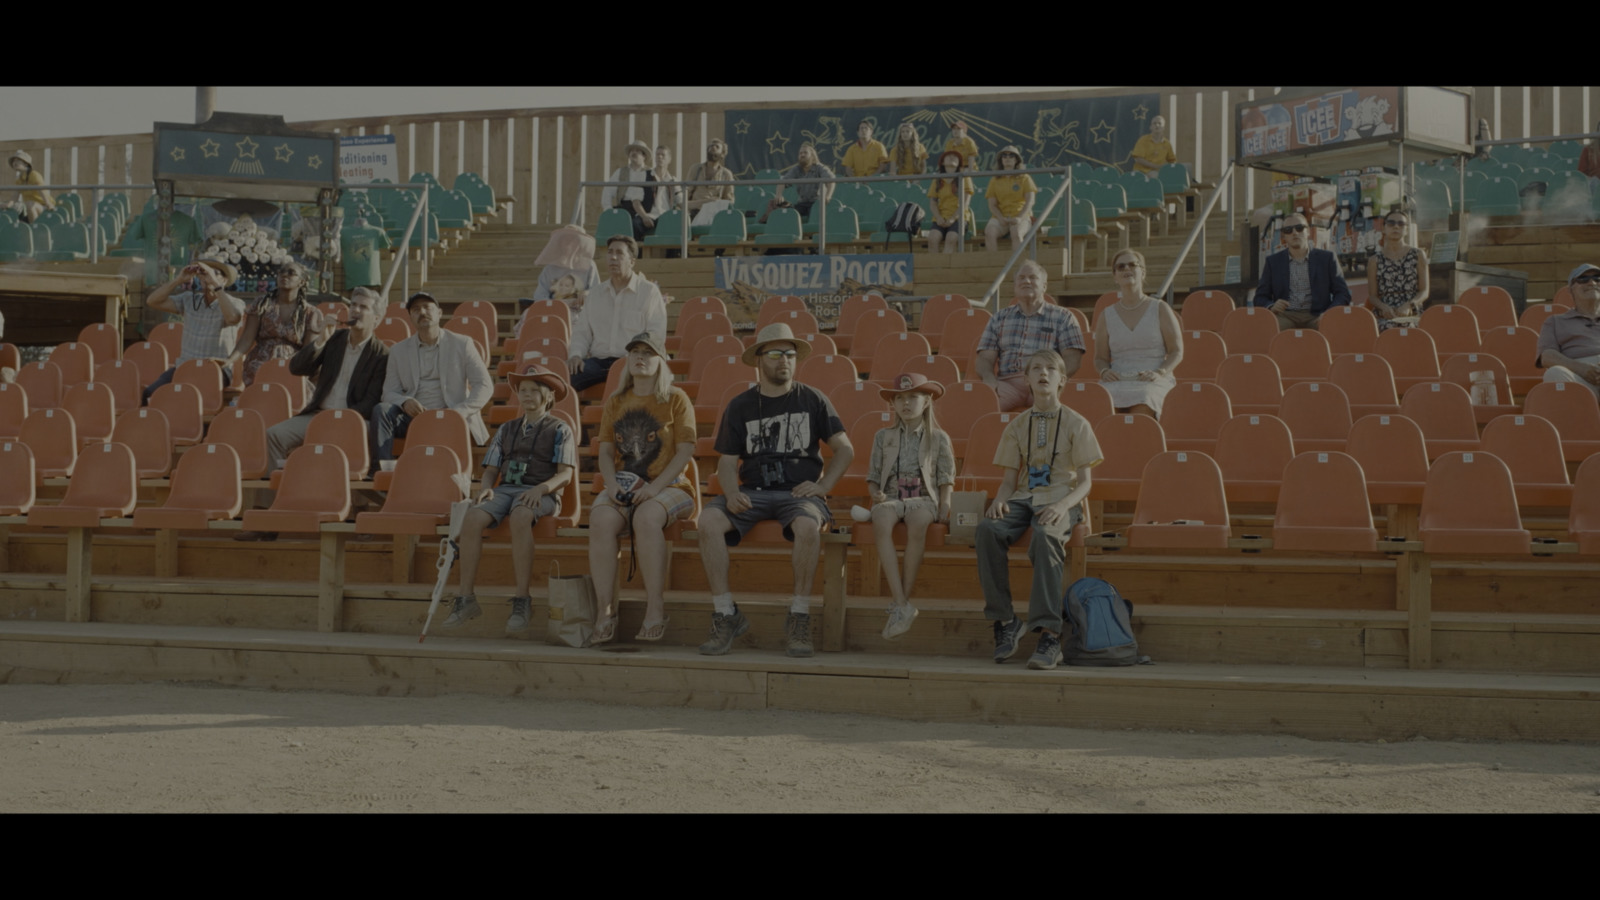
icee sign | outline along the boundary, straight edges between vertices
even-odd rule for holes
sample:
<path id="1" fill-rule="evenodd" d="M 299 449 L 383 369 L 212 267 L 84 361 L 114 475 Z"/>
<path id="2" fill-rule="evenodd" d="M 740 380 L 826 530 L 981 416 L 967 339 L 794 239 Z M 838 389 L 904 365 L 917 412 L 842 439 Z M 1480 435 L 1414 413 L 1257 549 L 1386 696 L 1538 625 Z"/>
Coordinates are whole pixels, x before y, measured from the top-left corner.
<path id="1" fill-rule="evenodd" d="M 910 294 L 914 283 L 914 267 L 912 254 L 829 254 L 812 256 L 756 257 L 721 257 L 716 260 L 715 285 L 725 298 L 732 297 L 757 304 L 767 295 L 801 295 L 822 326 L 827 327 L 837 319 L 839 305 L 850 296 L 875 291 L 888 297 Z M 734 317 L 733 304 L 729 304 L 730 316 Z"/>

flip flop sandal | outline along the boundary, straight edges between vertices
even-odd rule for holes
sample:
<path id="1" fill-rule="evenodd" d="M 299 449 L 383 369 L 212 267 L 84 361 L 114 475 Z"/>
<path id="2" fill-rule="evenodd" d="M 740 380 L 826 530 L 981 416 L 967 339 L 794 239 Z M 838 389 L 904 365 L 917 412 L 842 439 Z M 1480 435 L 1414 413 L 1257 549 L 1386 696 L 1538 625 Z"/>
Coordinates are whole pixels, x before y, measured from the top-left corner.
<path id="1" fill-rule="evenodd" d="M 591 646 L 612 642 L 615 637 L 617 622 L 617 618 L 614 616 L 596 627 L 589 642 Z"/>
<path id="2" fill-rule="evenodd" d="M 667 626 L 670 622 L 670 616 L 657 623 L 643 625 L 634 639 L 637 641 L 652 642 L 660 641 L 664 638 Z"/>

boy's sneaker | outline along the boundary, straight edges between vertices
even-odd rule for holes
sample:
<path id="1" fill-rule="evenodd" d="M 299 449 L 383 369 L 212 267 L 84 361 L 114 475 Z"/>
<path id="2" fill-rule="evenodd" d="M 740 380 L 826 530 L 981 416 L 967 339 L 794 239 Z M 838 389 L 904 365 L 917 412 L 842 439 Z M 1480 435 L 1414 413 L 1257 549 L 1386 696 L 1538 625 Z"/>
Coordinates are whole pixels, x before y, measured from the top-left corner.
<path id="1" fill-rule="evenodd" d="M 811 657 L 813 653 L 813 646 L 811 636 L 811 616 L 807 614 L 802 614 L 790 612 L 786 618 L 785 629 L 788 641 L 786 653 L 791 657 Z"/>
<path id="2" fill-rule="evenodd" d="M 443 624 L 446 627 L 455 627 L 477 617 L 481 614 L 481 609 L 474 595 L 455 597 L 452 604 L 452 611 Z"/>
<path id="3" fill-rule="evenodd" d="M 1002 663 L 1014 656 L 1018 649 L 1021 636 L 1024 632 L 1025 625 L 1019 616 L 1014 616 L 1010 623 L 995 622 L 993 626 L 995 640 L 994 661 L 998 663 Z"/>
<path id="4" fill-rule="evenodd" d="M 512 610 L 506 622 L 506 633 L 518 633 L 527 630 L 531 616 L 531 597 L 514 597 L 511 602 Z"/>
<path id="5" fill-rule="evenodd" d="M 892 605 L 888 614 L 888 621 L 881 635 L 886 639 L 894 640 L 908 632 L 918 614 L 917 608 L 910 603 L 899 605 Z"/>
<path id="6" fill-rule="evenodd" d="M 732 615 L 713 613 L 710 638 L 698 648 L 701 655 L 724 655 L 730 652 L 733 642 L 749 629 L 749 621 L 736 607 Z"/>
<path id="7" fill-rule="evenodd" d="M 1062 661 L 1063 657 L 1060 640 L 1058 636 L 1043 631 L 1039 639 L 1034 652 L 1028 662 L 1028 668 L 1038 670 L 1047 670 L 1055 668 Z"/>

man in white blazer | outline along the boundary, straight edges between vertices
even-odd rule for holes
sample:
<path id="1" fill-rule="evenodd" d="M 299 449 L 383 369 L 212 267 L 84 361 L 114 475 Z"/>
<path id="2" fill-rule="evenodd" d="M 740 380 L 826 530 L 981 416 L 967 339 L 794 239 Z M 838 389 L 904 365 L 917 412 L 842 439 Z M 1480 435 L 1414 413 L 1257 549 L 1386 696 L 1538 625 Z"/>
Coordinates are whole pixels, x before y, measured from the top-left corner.
<path id="1" fill-rule="evenodd" d="M 438 302 L 427 292 L 414 293 L 405 305 L 416 333 L 390 348 L 382 399 L 374 409 L 369 422 L 373 471 L 381 461 L 394 459 L 393 439 L 406 436 L 410 421 L 427 410 L 450 408 L 464 416 L 476 444 L 483 445 L 490 437 L 480 411 L 492 399 L 493 383 L 485 364 L 471 338 L 445 330 L 440 326 L 441 312 Z"/>

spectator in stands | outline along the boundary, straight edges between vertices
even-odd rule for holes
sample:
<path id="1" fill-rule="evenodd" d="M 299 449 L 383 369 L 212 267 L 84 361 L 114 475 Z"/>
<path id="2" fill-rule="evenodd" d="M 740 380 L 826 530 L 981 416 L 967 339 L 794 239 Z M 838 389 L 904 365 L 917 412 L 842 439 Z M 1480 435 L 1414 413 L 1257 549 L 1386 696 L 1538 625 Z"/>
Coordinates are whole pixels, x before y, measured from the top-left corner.
<path id="1" fill-rule="evenodd" d="M 1149 132 L 1139 138 L 1128 159 L 1132 164 L 1132 171 L 1152 175 L 1164 165 L 1176 162 L 1176 156 L 1172 145 L 1166 135 L 1166 121 L 1163 116 L 1157 115 L 1150 119 Z"/>
<path id="2" fill-rule="evenodd" d="M 1600 398 L 1600 267 L 1590 264 L 1581 264 L 1569 274 L 1568 286 L 1574 302 L 1574 309 L 1544 319 L 1538 342 L 1538 365 L 1546 369 L 1543 380 L 1547 382 L 1565 382 L 1581 384 Z"/>
<path id="3" fill-rule="evenodd" d="M 574 280 L 577 302 L 570 304 L 574 312 L 580 309 L 589 292 L 601 282 L 595 260 L 595 239 L 580 226 L 563 224 L 553 232 L 534 264 L 542 266 L 533 300 L 554 299 L 553 288 L 562 277 L 571 276 Z"/>
<path id="4" fill-rule="evenodd" d="M 955 150 L 962 155 L 964 170 L 976 170 L 978 166 L 978 147 L 975 141 L 968 136 L 966 122 L 958 120 L 951 125 L 951 132 L 944 145 L 944 150 Z"/>
<path id="5" fill-rule="evenodd" d="M 1297 328 L 1317 329 L 1320 317 L 1330 306 L 1350 304 L 1351 297 L 1338 260 L 1332 252 L 1312 248 L 1308 223 L 1304 214 L 1292 213 L 1283 219 L 1281 238 L 1286 249 L 1268 256 L 1252 305 L 1269 308 L 1276 316 L 1282 330 Z"/>
<path id="6" fill-rule="evenodd" d="M 908 121 L 899 126 L 895 145 L 891 153 L 891 166 L 893 173 L 902 175 L 921 174 L 926 170 L 926 161 L 929 155 L 928 150 L 921 142 L 914 125 Z"/>
<path id="7" fill-rule="evenodd" d="M 667 145 L 659 145 L 655 152 L 655 166 L 651 173 L 659 185 L 655 191 L 655 198 L 652 209 L 653 217 L 657 218 L 667 210 L 683 206 L 682 188 L 673 185 L 679 180 L 671 170 L 672 152 Z"/>
<path id="8" fill-rule="evenodd" d="M 410 422 L 427 410 L 453 408 L 465 418 L 475 442 L 481 445 L 490 437 L 480 411 L 492 400 L 493 383 L 473 338 L 444 330 L 440 325 L 441 310 L 436 298 L 425 292 L 417 292 L 407 300 L 406 309 L 416 332 L 390 348 L 382 397 L 369 418 L 372 470 L 376 471 L 381 461 L 394 459 L 394 440 L 407 434 Z"/>
<path id="9" fill-rule="evenodd" d="M 1015 654 L 1024 631 L 1041 632 L 1029 669 L 1053 669 L 1062 659 L 1059 636 L 1063 627 L 1063 575 L 1067 544 L 1075 525 L 1082 521 L 1081 505 L 1090 490 L 1089 470 L 1104 459 L 1089 421 L 1060 403 L 1059 394 L 1068 376 L 1061 357 L 1049 349 L 1031 355 L 1026 371 L 1034 402 L 1029 414 L 1016 416 L 1003 432 L 993 463 L 1003 469 L 1001 482 L 975 537 L 979 579 L 985 599 L 985 616 L 992 621 L 995 639 L 994 660 L 1000 664 Z M 1027 623 L 1015 615 L 1009 580 L 1008 547 L 1030 527 L 1034 530 L 1028 552 L 1033 574 Z"/>
<path id="10" fill-rule="evenodd" d="M 884 575 L 890 589 L 891 603 L 883 638 L 893 640 L 908 632 L 919 611 L 909 601 L 924 554 L 927 529 L 934 522 L 948 522 L 955 471 L 951 439 L 936 423 L 932 402 L 945 393 L 942 384 L 915 373 L 899 375 L 880 393 L 897 417 L 897 422 L 876 432 L 867 473 L 868 492 L 873 504 L 870 517 Z M 894 527 L 903 521 L 907 529 L 903 581 L 892 538 Z"/>
<path id="11" fill-rule="evenodd" d="M 290 373 L 312 379 L 316 386 L 312 399 L 298 414 L 271 427 L 266 432 L 269 472 L 281 467 L 283 460 L 304 443 L 309 424 L 316 414 L 327 409 L 349 409 L 367 420 L 382 398 L 390 348 L 373 336 L 383 299 L 377 292 L 365 287 L 357 287 L 349 300 L 349 327 L 331 332 L 316 331 L 289 361 Z M 242 531 L 233 539 L 241 541 L 272 541 L 278 536 L 275 532 Z M 263 507 L 270 506 L 270 501 L 258 497 L 258 504 Z"/>
<path id="12" fill-rule="evenodd" d="M 221 366 L 224 385 L 231 382 L 231 367 L 228 363 L 236 346 L 239 328 L 246 314 L 244 303 L 223 290 L 238 279 L 237 270 L 229 263 L 207 259 L 190 264 L 181 270 L 178 277 L 153 291 L 146 299 L 146 308 L 181 316 L 184 324 L 180 353 L 173 366 L 156 378 L 142 393 L 145 405 L 157 389 L 171 382 L 178 366 L 196 359 L 213 359 Z M 186 290 L 173 294 L 182 285 Z"/>
<path id="13" fill-rule="evenodd" d="M 19 220 L 26 223 L 33 223 L 45 209 L 55 209 L 55 203 L 48 190 L 21 191 L 12 205 L 17 209 Z M 43 175 L 34 169 L 31 155 L 22 150 L 16 150 L 10 158 L 9 164 L 16 174 L 15 185 L 44 185 Z"/>
<path id="14" fill-rule="evenodd" d="M 849 175 L 857 177 L 864 177 L 888 172 L 890 158 L 883 144 L 873 138 L 874 128 L 872 122 L 863 120 L 859 125 L 857 141 L 848 147 L 842 159 L 842 165 Z"/>
<path id="15" fill-rule="evenodd" d="M 606 487 L 595 498 L 590 515 L 589 559 L 596 593 L 596 622 L 592 644 L 613 640 L 619 612 L 614 603 L 619 537 L 630 533 L 646 593 L 645 618 L 634 640 L 659 641 L 665 634 L 664 594 L 669 556 L 664 530 L 674 522 L 694 516 L 697 488 L 686 472 L 695 450 L 696 428 L 692 402 L 684 391 L 674 386 L 661 336 L 641 332 L 628 341 L 625 368 L 617 391 L 606 399 L 599 434 L 598 468 Z"/>
<path id="16" fill-rule="evenodd" d="M 1488 160 L 1492 158 L 1492 146 L 1482 142 L 1493 140 L 1492 130 L 1487 119 L 1479 117 L 1475 142 L 1475 158 L 1481 160 Z"/>
<path id="17" fill-rule="evenodd" d="M 818 184 L 816 179 L 830 179 L 835 177 L 833 171 L 818 161 L 815 149 L 809 141 L 800 145 L 797 153 L 798 163 L 784 170 L 780 175 L 783 182 L 776 187 L 775 193 L 760 221 L 764 223 L 775 209 L 787 207 L 792 205 L 782 197 L 783 188 L 789 184 L 794 184 L 798 200 L 793 205 L 803 219 L 808 216 L 813 205 L 819 197 L 825 202 L 831 198 L 834 184 Z"/>
<path id="18" fill-rule="evenodd" d="M 605 382 L 610 368 L 623 355 L 632 336 L 642 332 L 666 334 L 666 305 L 657 285 L 633 269 L 638 247 L 632 239 L 617 234 L 608 240 L 606 249 L 609 277 L 593 290 L 583 308 L 573 319 L 568 361 L 573 389 L 580 392 L 591 385 Z"/>
<path id="19" fill-rule="evenodd" d="M 568 390 L 562 376 L 531 362 L 508 376 L 521 416 L 501 425 L 483 459 L 483 474 L 475 504 L 463 518 L 459 539 L 461 570 L 459 591 L 443 626 L 456 627 L 482 614 L 474 592 L 484 533 L 509 517 L 516 591 L 505 627 L 507 635 L 527 630 L 531 615 L 530 594 L 534 548 L 532 529 L 539 519 L 559 512 L 563 490 L 575 475 L 578 460 L 573 429 L 550 411 Z"/>
<path id="20" fill-rule="evenodd" d="M 242 383 L 245 388 L 251 386 L 261 366 L 273 359 L 288 359 L 324 330 L 324 316 L 307 299 L 308 282 L 304 268 L 291 260 L 280 266 L 277 273 L 276 292 L 264 295 L 249 308 L 228 365 L 242 362 Z"/>
<path id="21" fill-rule="evenodd" d="M 1121 251 L 1113 259 L 1114 278 L 1118 286 L 1119 300 L 1104 310 L 1095 323 L 1096 368 L 1117 412 L 1141 413 L 1159 419 L 1165 395 L 1177 384 L 1173 372 L 1183 357 L 1182 328 L 1177 316 L 1168 304 L 1144 293 L 1145 259 L 1141 253 L 1130 249 Z"/>
<path id="22" fill-rule="evenodd" d="M 1397 209 L 1385 216 L 1382 250 L 1368 258 L 1366 274 L 1372 299 L 1371 310 L 1377 318 L 1380 331 L 1396 327 L 1414 327 L 1430 292 L 1428 261 L 1426 252 L 1407 243 L 1409 219 L 1405 212 Z"/>
<path id="23" fill-rule="evenodd" d="M 614 171 L 608 180 L 615 182 L 642 182 L 648 186 L 620 188 L 612 186 L 603 189 L 601 200 L 602 208 L 620 208 L 626 210 L 632 218 L 633 238 L 641 240 L 655 229 L 655 219 L 652 213 L 655 175 L 648 167 L 651 154 L 649 146 L 639 141 L 633 141 L 626 146 L 627 164 Z"/>
<path id="24" fill-rule="evenodd" d="M 786 624 L 787 654 L 796 657 L 812 656 L 809 609 L 813 578 L 820 553 L 822 529 L 833 521 L 825 497 L 848 467 L 854 452 L 836 410 L 823 393 L 794 381 L 794 372 L 812 349 L 809 343 L 794 336 L 788 325 L 780 323 L 765 326 L 742 356 L 743 364 L 758 367 L 758 385 L 728 403 L 717 432 L 714 449 L 721 455 L 717 472 L 724 493 L 707 502 L 699 521 L 699 546 L 714 607 L 710 638 L 698 650 L 705 655 L 725 655 L 750 624 L 734 602 L 729 585 L 729 547 L 737 545 L 749 530 L 763 520 L 775 519 L 783 523 L 785 537 L 793 541 L 794 591 Z M 826 442 L 833 454 L 825 468 L 818 448 Z"/>
<path id="25" fill-rule="evenodd" d="M 1600 138 L 1595 138 L 1586 143 L 1580 153 L 1577 163 L 1578 170 L 1584 175 L 1591 179 L 1591 185 L 1600 180 Z M 1595 131 L 1600 132 L 1600 123 L 1597 123 Z"/>
<path id="26" fill-rule="evenodd" d="M 1077 371 L 1085 349 L 1080 329 L 1071 313 L 1052 302 L 1046 294 L 1048 277 L 1042 265 L 1033 260 L 1024 260 L 1017 269 L 1014 284 L 1014 302 L 992 318 L 981 336 L 974 365 L 981 379 L 996 390 L 1002 412 L 1023 409 L 1033 402 L 1033 394 L 1025 369 L 1031 356 L 1039 350 L 1051 349 L 1063 358 L 1067 378 Z"/>
<path id="27" fill-rule="evenodd" d="M 934 253 L 940 252 L 941 244 L 945 253 L 955 253 L 960 245 L 960 231 L 973 222 L 970 207 L 974 187 L 970 178 L 962 178 L 958 188 L 956 174 L 962 170 L 962 156 L 958 150 L 944 150 L 939 158 L 938 173 L 948 173 L 951 177 L 931 180 L 928 192 L 930 210 L 933 222 L 928 230 L 929 250 Z"/>
<path id="28" fill-rule="evenodd" d="M 998 249 L 998 241 L 1008 233 L 1015 244 L 1021 242 L 1032 221 L 1032 213 L 1037 187 L 1030 175 L 998 175 L 991 178 L 985 194 L 991 216 L 985 228 L 987 250 L 992 252 Z M 1015 145 L 1006 145 L 997 156 L 997 167 L 1002 170 L 1020 169 L 1023 157 Z"/>
<path id="29" fill-rule="evenodd" d="M 719 186 L 697 186 L 689 189 L 686 208 L 693 217 L 692 225 L 709 225 L 717 212 L 730 208 L 735 198 L 733 185 Z M 727 154 L 727 144 L 720 138 L 712 138 L 707 145 L 707 159 L 693 168 L 688 175 L 688 181 L 732 181 L 735 175 L 723 164 Z"/>

